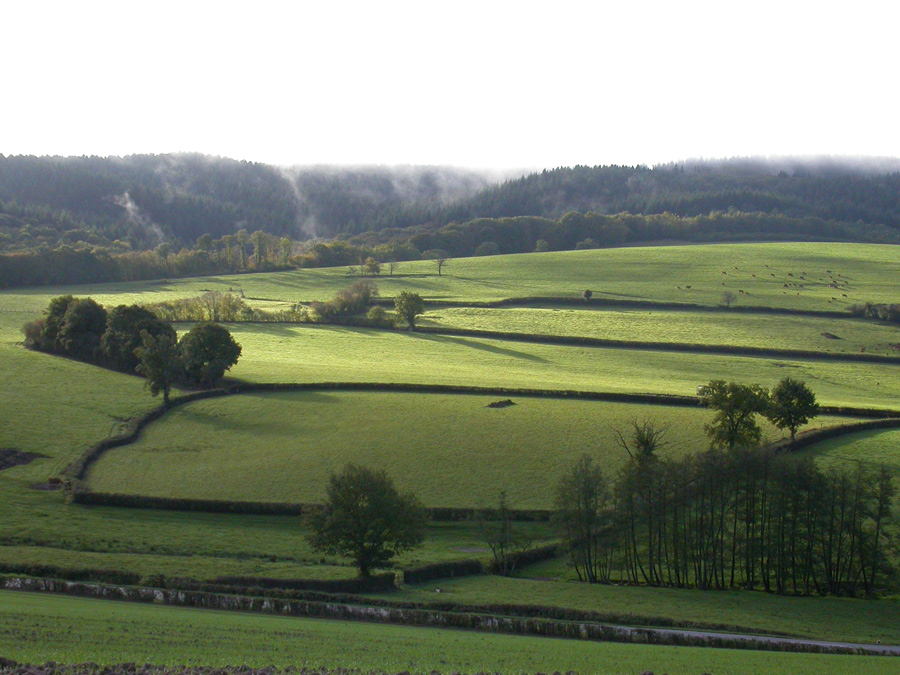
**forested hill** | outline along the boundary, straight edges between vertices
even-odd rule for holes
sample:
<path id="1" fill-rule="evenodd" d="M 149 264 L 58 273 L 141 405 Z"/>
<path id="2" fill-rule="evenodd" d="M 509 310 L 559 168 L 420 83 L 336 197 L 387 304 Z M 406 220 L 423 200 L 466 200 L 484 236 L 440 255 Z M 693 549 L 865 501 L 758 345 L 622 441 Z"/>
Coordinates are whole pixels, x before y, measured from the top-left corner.
<path id="1" fill-rule="evenodd" d="M 699 216 L 721 211 L 780 214 L 796 218 L 808 217 L 900 227 L 900 160 L 766 160 L 740 159 L 723 161 L 697 161 L 653 167 L 624 167 L 614 166 L 561 168 L 535 173 L 488 188 L 471 198 L 444 209 L 440 220 L 444 223 L 486 217 L 540 216 L 557 218 L 568 212 L 655 214 L 670 213 L 681 216 Z"/>
<path id="2" fill-rule="evenodd" d="M 297 239 L 351 237 L 369 244 L 409 241 L 417 235 L 437 233 L 448 225 L 482 219 L 507 219 L 525 216 L 557 220 L 571 211 L 596 216 L 627 213 L 645 216 L 668 214 L 688 219 L 738 213 L 769 217 L 764 236 L 816 235 L 816 220 L 830 223 L 824 236 L 894 242 L 900 234 L 900 161 L 802 160 L 739 160 L 708 162 L 698 161 L 654 167 L 584 166 L 547 170 L 500 182 L 486 173 L 439 167 L 299 167 L 288 169 L 201 155 L 139 155 L 122 158 L 0 156 L 0 252 L 69 246 L 78 249 L 100 247 L 112 252 L 150 249 L 162 244 L 191 246 L 205 233 L 217 239 L 244 230 Z M 729 233 L 717 233 L 714 217 L 701 233 L 709 239 L 734 238 L 738 225 Z M 500 251 L 519 249 L 528 244 L 497 241 Z"/>
<path id="3" fill-rule="evenodd" d="M 473 195 L 493 182 L 485 173 L 442 167 L 300 167 L 284 169 L 261 164 L 193 154 L 179 155 L 136 155 L 123 158 L 0 156 L 0 250 L 22 250 L 44 245 L 49 246 L 85 244 L 118 247 L 116 239 L 134 249 L 150 249 L 163 242 L 190 245 L 205 233 L 218 238 L 242 229 L 303 239 L 369 230 L 370 224 L 413 225 L 446 203 Z"/>

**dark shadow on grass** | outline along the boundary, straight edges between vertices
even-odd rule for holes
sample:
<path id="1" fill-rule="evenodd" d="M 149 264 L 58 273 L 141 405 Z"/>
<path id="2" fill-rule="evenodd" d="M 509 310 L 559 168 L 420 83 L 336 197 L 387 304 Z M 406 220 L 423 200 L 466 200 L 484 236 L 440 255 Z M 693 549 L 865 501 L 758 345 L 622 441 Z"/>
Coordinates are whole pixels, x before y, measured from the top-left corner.
<path id="1" fill-rule="evenodd" d="M 418 339 L 446 343 L 452 343 L 478 350 L 485 351 L 499 355 L 522 359 L 534 362 L 549 363 L 546 359 L 532 354 L 487 344 L 471 339 L 433 334 L 425 334 L 414 332 L 407 332 L 404 334 Z"/>

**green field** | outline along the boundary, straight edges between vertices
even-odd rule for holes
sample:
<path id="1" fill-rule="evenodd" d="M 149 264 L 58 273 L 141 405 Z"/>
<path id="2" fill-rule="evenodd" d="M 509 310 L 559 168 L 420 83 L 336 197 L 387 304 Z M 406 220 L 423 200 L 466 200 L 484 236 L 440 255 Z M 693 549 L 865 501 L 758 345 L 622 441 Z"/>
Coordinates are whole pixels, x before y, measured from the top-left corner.
<path id="1" fill-rule="evenodd" d="M 801 675 L 886 674 L 896 672 L 897 660 L 890 657 L 814 655 L 702 648 L 632 645 L 499 635 L 471 632 L 243 614 L 28 594 L 0 591 L 0 654 L 20 662 L 93 662 L 100 665 L 127 662 L 173 665 L 346 667 L 389 672 L 507 673 L 570 671 L 600 675 L 633 675 L 647 670 L 683 675 L 711 672 L 717 675 Z"/>
<path id="2" fill-rule="evenodd" d="M 557 561 L 527 567 L 515 578 L 488 576 L 441 580 L 403 589 L 386 597 L 422 603 L 453 602 L 467 605 L 514 604 L 564 607 L 597 612 L 620 617 L 622 623 L 654 624 L 654 618 L 704 626 L 719 625 L 756 633 L 776 633 L 814 639 L 894 644 L 900 643 L 900 626 L 895 618 L 900 614 L 900 600 L 871 601 L 829 597 L 801 598 L 746 591 L 706 591 L 690 589 L 646 588 L 552 580 L 542 575 L 559 571 Z"/>
<path id="3" fill-rule="evenodd" d="M 242 359 L 231 372 L 235 378 L 253 382 L 311 382 L 342 381 L 397 382 L 502 387 L 695 395 L 697 386 L 717 378 L 772 387 L 785 376 L 805 380 L 822 404 L 900 409 L 900 366 L 891 365 L 695 354 L 532 344 L 492 339 L 382 331 L 332 326 L 308 326 L 231 324 L 229 328 L 243 348 Z"/>
<path id="4" fill-rule="evenodd" d="M 900 355 L 893 345 L 900 344 L 900 333 L 896 326 L 855 319 L 829 319 L 819 317 L 759 314 L 752 317 L 734 312 L 615 309 L 516 307 L 493 309 L 463 307 L 434 309 L 424 314 L 420 321 L 421 325 L 428 326 L 559 336 L 571 336 L 624 341 L 725 345 L 853 354 L 864 352 L 868 354 Z"/>
<path id="5" fill-rule="evenodd" d="M 889 245 L 806 243 L 756 243 L 592 250 L 458 259 L 450 261 L 439 278 L 433 261 L 399 263 L 394 277 L 382 275 L 377 279 L 382 296 L 393 297 L 403 290 L 419 292 L 427 299 L 484 301 L 515 297 L 580 297 L 583 289 L 591 289 L 597 298 L 665 301 L 718 305 L 723 289 L 737 293 L 740 305 L 838 311 L 855 302 L 896 302 L 895 279 L 900 272 L 895 248 Z M 40 288 L 3 292 L 4 296 L 18 296 L 24 300 L 15 303 L 17 309 L 45 307 L 50 297 L 64 293 L 90 295 L 103 304 L 154 302 L 199 294 L 207 290 L 243 291 L 247 298 L 283 302 L 326 300 L 354 281 L 346 267 L 149 282 L 85 285 L 75 288 Z M 841 288 L 830 288 L 832 277 Z M 784 289 L 784 283 L 804 285 Z"/>
<path id="6" fill-rule="evenodd" d="M 677 457 L 706 447 L 703 425 L 712 417 L 706 409 L 553 399 L 516 398 L 514 406 L 495 410 L 486 406 L 497 396 L 340 392 L 250 394 L 199 401 L 177 409 L 146 429 L 137 443 L 108 451 L 88 474 L 89 488 L 98 492 L 206 499 L 311 503 L 322 501 L 328 476 L 349 462 L 385 469 L 402 489 L 416 492 L 428 507 L 483 507 L 493 505 L 500 491 L 505 489 L 514 508 L 551 508 L 553 499 L 552 487 L 586 450 L 597 456 L 610 479 L 627 462 L 627 453 L 615 443 L 614 432 L 627 430 L 632 420 L 647 419 L 670 429 L 665 453 Z M 818 418 L 811 427 L 835 425 L 842 419 Z M 768 424 L 765 432 L 774 439 L 782 435 Z"/>
<path id="7" fill-rule="evenodd" d="M 499 397 L 322 392 L 305 394 L 245 395 L 191 404 L 150 426 L 138 444 L 109 453 L 89 476 L 94 489 L 147 494 L 294 501 L 317 501 L 325 475 L 347 460 L 386 467 L 402 488 L 413 489 L 430 505 L 487 506 L 505 487 L 515 507 L 546 507 L 555 477 L 583 451 L 598 452 L 610 474 L 623 460 L 610 431 L 635 418 L 670 424 L 673 453 L 701 447 L 705 410 L 548 399 L 518 399 L 511 409 L 487 409 L 484 404 Z M 296 301 L 325 300 L 354 281 L 343 268 L 110 285 L 0 291 L 0 445 L 42 455 L 30 464 L 0 471 L 0 563 L 93 567 L 206 579 L 221 575 L 340 578 L 354 573 L 346 560 L 311 552 L 298 518 L 169 512 L 65 505 L 62 493 L 30 489 L 58 474 L 87 448 L 157 404 L 137 378 L 21 348 L 21 324 L 38 318 L 51 298 L 61 294 L 90 295 L 107 306 L 196 296 L 206 290 L 243 291 L 250 304 L 281 308 Z M 787 375 L 806 381 L 823 404 L 900 409 L 900 366 L 805 359 L 782 359 L 528 344 L 524 342 L 326 326 L 271 324 L 230 324 L 244 354 L 230 375 L 248 382 L 387 382 L 694 395 L 698 386 L 715 378 L 771 386 Z M 369 634 L 375 627 L 308 621 L 295 631 L 277 617 L 222 617 L 214 628 L 193 623 L 198 639 L 168 642 L 147 616 L 119 615 L 121 628 L 82 621 L 73 600 L 40 600 L 38 606 L 3 616 L 31 616 L 4 634 L 19 651 L 0 646 L 4 656 L 32 660 L 81 660 L 90 648 L 96 660 L 203 661 L 212 655 L 233 663 L 244 652 L 260 663 L 292 663 L 311 650 L 326 665 L 404 669 L 417 658 L 422 670 L 479 669 L 513 672 L 574 668 L 583 672 L 861 672 L 855 659 L 691 650 L 683 661 L 677 649 L 565 643 L 551 654 L 586 655 L 570 667 L 537 653 L 557 641 L 493 637 L 455 632 L 437 647 L 420 636 L 439 632 L 410 629 L 388 647 Z M 723 289 L 736 293 L 738 305 L 843 311 L 853 302 L 895 302 L 900 259 L 895 247 L 847 244 L 750 244 L 585 251 L 452 260 L 439 278 L 432 262 L 400 263 L 397 276 L 377 279 L 383 298 L 411 289 L 428 298 L 467 303 L 515 297 L 579 297 L 586 288 L 599 298 L 717 305 Z M 423 323 L 498 331 L 846 352 L 888 353 L 889 345 L 900 341 L 898 328 L 867 321 L 717 312 L 610 311 L 536 306 L 494 310 L 450 307 L 429 310 Z M 624 607 L 642 616 L 682 617 L 821 637 L 896 641 L 896 603 L 765 597 L 754 593 L 685 593 L 659 589 L 591 588 L 564 582 L 481 578 L 447 582 L 445 600 L 536 602 L 609 611 Z M 489 555 L 473 523 L 434 523 L 423 547 L 400 558 L 403 566 Z M 900 466 L 897 431 L 847 436 L 808 450 L 822 462 L 862 461 Z M 441 663 L 428 654 L 478 652 L 482 640 L 498 640 L 523 658 L 513 661 L 494 650 L 485 662 Z M 408 664 L 335 651 L 342 634 L 388 659 L 408 653 Z M 527 570 L 530 576 L 567 578 L 557 560 Z M 142 621 L 149 622 L 144 656 L 128 648 Z M 433 585 L 394 596 L 425 600 Z M 326 625 L 329 639 L 294 637 L 313 634 L 311 626 Z M 890 659 L 866 659 L 866 672 L 875 672 Z M 242 630 L 261 640 L 228 642 Z M 164 608 L 134 607 L 124 612 L 174 612 Z M 536 526 L 536 539 L 552 536 L 546 526 Z M 72 645 L 49 656 L 49 644 Z M 90 637 L 110 629 L 116 639 Z M 597 670 L 601 656 L 614 665 Z M 243 621 L 273 622 L 264 628 Z"/>

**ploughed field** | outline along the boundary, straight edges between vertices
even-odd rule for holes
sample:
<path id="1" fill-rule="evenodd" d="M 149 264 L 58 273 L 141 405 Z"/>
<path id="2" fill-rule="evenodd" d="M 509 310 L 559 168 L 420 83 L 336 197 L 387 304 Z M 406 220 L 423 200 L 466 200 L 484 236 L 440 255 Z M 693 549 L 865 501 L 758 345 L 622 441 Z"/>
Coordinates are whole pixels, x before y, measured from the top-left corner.
<path id="1" fill-rule="evenodd" d="M 149 426 L 136 443 L 108 451 L 91 469 L 87 480 L 92 491 L 177 498 L 302 503 L 321 502 L 328 476 L 350 461 L 386 470 L 402 490 L 416 492 L 427 507 L 485 508 L 493 505 L 501 488 L 506 491 L 513 508 L 548 509 L 553 507 L 553 487 L 584 451 L 591 451 L 611 477 L 627 462 L 627 453 L 616 443 L 614 431 L 626 431 L 632 420 L 649 419 L 669 429 L 663 455 L 679 456 L 703 450 L 704 426 L 711 414 L 700 407 L 677 407 L 513 396 L 514 405 L 502 408 L 487 407 L 498 397 L 480 395 L 317 391 L 281 393 L 252 393 L 198 401 L 173 410 L 162 420 Z M 832 426 L 848 419 L 821 417 L 812 426 Z M 782 437 L 774 427 L 766 426 L 769 437 Z"/>
<path id="2" fill-rule="evenodd" d="M 556 478 L 581 452 L 593 452 L 609 475 L 625 460 L 612 435 L 635 418 L 670 426 L 668 454 L 703 449 L 709 412 L 698 408 L 500 396 L 318 391 L 305 393 L 246 394 L 188 404 L 150 425 L 136 444 L 107 453 L 88 476 L 91 489 L 117 493 L 240 500 L 304 502 L 320 500 L 326 474 L 348 461 L 387 468 L 402 489 L 414 490 L 428 506 L 486 506 L 505 488 L 516 508 L 549 508 Z M 138 378 L 21 348 L 21 325 L 39 317 L 52 296 L 89 295 L 106 306 L 192 297 L 208 290 L 242 292 L 250 304 L 266 309 L 329 298 L 355 281 L 343 268 L 125 284 L 19 290 L 0 292 L 0 447 L 37 455 L 31 462 L 0 471 L 0 564 L 38 564 L 206 579 L 224 575 L 345 579 L 355 573 L 346 561 L 310 551 L 298 518 L 66 505 L 61 491 L 39 489 L 96 442 L 122 428 L 124 422 L 157 406 Z M 583 251 L 451 260 L 439 278 L 433 262 L 404 263 L 376 280 L 383 299 L 407 290 L 455 305 L 429 307 L 421 325 L 512 333 L 807 350 L 846 354 L 893 354 L 900 327 L 860 319 L 711 310 L 726 289 L 736 294 L 735 307 L 844 312 L 852 303 L 895 303 L 900 260 L 895 247 L 847 244 L 749 244 Z M 564 642 L 436 631 L 205 613 L 161 608 L 104 605 L 96 623 L 84 619 L 90 601 L 22 598 L 0 592 L 0 653 L 21 660 L 299 664 L 301 651 L 315 665 L 410 670 L 641 672 L 863 672 L 854 657 L 788 655 Z M 521 340 L 327 326 L 246 323 L 228 325 L 244 352 L 231 377 L 250 382 L 372 382 L 695 395 L 697 386 L 716 378 L 771 387 L 786 375 L 805 381 L 823 404 L 900 410 L 900 365 L 775 356 L 749 356 L 529 343 Z M 756 593 L 685 593 L 633 588 L 604 589 L 611 595 L 566 582 L 473 578 L 447 582 L 445 599 L 523 602 L 597 609 L 626 606 L 642 617 L 695 615 L 715 623 L 825 638 L 900 642 L 890 617 L 897 603 L 826 599 L 771 599 Z M 475 522 L 431 524 L 425 546 L 400 558 L 400 566 L 490 556 Z M 808 450 L 823 462 L 884 462 L 900 468 L 897 430 L 842 437 Z M 703 310 L 547 304 L 545 297 L 577 299 L 589 288 L 595 300 L 699 304 Z M 564 564 L 547 563 L 524 572 L 540 578 L 568 578 Z M 508 298 L 540 298 L 526 306 L 495 308 L 463 306 Z M 893 659 L 866 659 L 865 672 L 896 668 Z M 548 524 L 528 525 L 536 542 L 554 536 Z M 428 585 L 402 591 L 418 602 L 436 593 Z M 453 663 L 438 655 L 452 652 L 486 657 Z M 40 658 L 39 644 L 60 645 L 57 655 Z M 512 398 L 517 405 L 499 409 L 485 407 L 498 398 Z M 148 656 L 133 654 L 134 635 L 141 635 Z M 193 640 L 167 642 L 164 633 L 198 636 Z M 815 628 L 811 615 L 841 617 Z M 350 656 L 345 646 L 358 640 L 362 648 Z M 841 421 L 819 417 L 813 426 Z M 431 650 L 419 659 L 417 643 Z"/>

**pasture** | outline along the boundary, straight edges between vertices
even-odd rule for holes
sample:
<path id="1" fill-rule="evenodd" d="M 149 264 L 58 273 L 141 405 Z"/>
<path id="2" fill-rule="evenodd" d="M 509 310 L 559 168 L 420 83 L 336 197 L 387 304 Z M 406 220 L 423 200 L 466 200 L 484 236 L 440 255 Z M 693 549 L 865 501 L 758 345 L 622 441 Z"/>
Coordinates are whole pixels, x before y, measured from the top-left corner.
<path id="1" fill-rule="evenodd" d="M 588 642 L 434 629 L 222 612 L 197 609 L 121 603 L 0 591 L 0 654 L 20 662 L 92 662 L 100 665 L 127 662 L 179 665 L 305 666 L 311 668 L 358 668 L 362 671 L 469 673 L 575 672 L 599 675 L 631 675 L 648 670 L 683 675 L 711 672 L 721 675 L 821 675 L 890 674 L 896 671 L 896 660 L 889 657 L 802 654 Z"/>
<path id="2" fill-rule="evenodd" d="M 319 500 L 327 473 L 349 461 L 386 468 L 402 489 L 415 491 L 429 506 L 488 506 L 503 488 L 516 508 L 549 508 L 555 479 L 584 451 L 596 454 L 610 475 L 626 460 L 611 431 L 643 418 L 671 427 L 669 453 L 690 452 L 705 446 L 702 428 L 711 415 L 703 409 L 512 397 L 517 405 L 497 410 L 485 406 L 498 396 L 329 392 L 242 395 L 198 402 L 173 411 L 147 429 L 137 444 L 109 452 L 89 474 L 90 487 L 99 491 L 222 499 L 303 502 Z M 0 291 L 0 447 L 40 454 L 32 463 L 0 471 L 0 563 L 40 564 L 209 579 L 222 574 L 344 579 L 354 572 L 345 560 L 311 551 L 298 518 L 94 507 L 66 504 L 62 492 L 32 489 L 60 473 L 87 448 L 156 405 L 138 378 L 21 348 L 20 326 L 39 317 L 51 298 L 61 294 L 90 295 L 107 307 L 195 296 L 207 290 L 243 292 L 248 302 L 264 309 L 329 298 L 355 281 L 343 268 L 107 285 Z M 0 593 L 0 654 L 22 660 L 139 660 L 193 663 L 317 664 L 400 670 L 488 671 L 676 672 L 893 672 L 891 659 L 789 655 L 583 643 L 119 605 L 19 595 Z M 823 404 L 900 410 L 900 365 L 534 344 L 517 341 L 318 325 L 232 324 L 228 326 L 244 350 L 230 377 L 247 382 L 382 382 L 693 395 L 699 385 L 716 378 L 771 387 L 786 375 L 805 381 Z M 383 298 L 410 289 L 430 300 L 476 303 L 515 297 L 579 297 L 590 288 L 594 298 L 718 305 L 723 289 L 736 293 L 738 306 L 841 311 L 858 302 L 895 302 L 900 262 L 893 247 L 849 244 L 749 244 L 583 251 L 451 260 L 439 278 L 433 262 L 399 263 L 395 275 L 376 279 Z M 862 320 L 715 311 L 599 310 L 589 305 L 556 309 L 538 303 L 524 308 L 431 307 L 422 324 L 535 334 L 814 350 L 826 352 L 887 354 L 900 339 L 897 327 Z M 523 602 L 606 611 L 624 607 L 643 617 L 683 618 L 827 638 L 900 641 L 895 625 L 896 603 L 824 598 L 771 598 L 754 593 L 701 593 L 642 588 L 590 587 L 567 582 L 487 577 L 440 582 L 446 600 L 464 602 Z M 402 566 L 489 556 L 476 523 L 431 523 L 425 545 L 398 560 Z M 899 463 L 897 431 L 852 435 L 806 450 L 822 462 Z M 530 577 L 567 579 L 564 561 L 550 561 L 522 571 Z M 391 596 L 424 602 L 434 594 L 434 583 Z M 554 536 L 547 524 L 530 525 L 539 542 Z M 134 653 L 135 634 L 147 649 Z M 813 426 L 832 424 L 837 419 L 818 418 Z"/>
<path id="3" fill-rule="evenodd" d="M 428 507 L 484 508 L 494 504 L 501 490 L 505 490 L 513 508 L 552 509 L 554 485 L 585 451 L 596 457 L 610 479 L 629 460 L 626 452 L 615 441 L 616 430 L 629 435 L 631 420 L 651 420 L 656 426 L 669 428 L 663 455 L 680 456 L 706 447 L 703 427 L 713 415 L 703 408 L 514 397 L 515 405 L 501 409 L 486 407 L 497 396 L 322 391 L 266 394 L 251 393 L 195 402 L 171 411 L 164 419 L 149 426 L 137 443 L 108 451 L 92 468 L 87 480 L 92 491 L 200 499 L 313 503 L 322 501 L 328 476 L 350 462 L 387 470 L 401 489 L 415 492 Z M 816 419 L 813 426 L 831 426 L 843 420 L 825 417 Z M 765 433 L 775 439 L 782 435 L 768 424 Z"/>
<path id="4" fill-rule="evenodd" d="M 593 338 L 624 341 L 716 345 L 814 351 L 823 353 L 900 355 L 900 333 L 896 326 L 851 318 L 839 319 L 805 316 L 772 315 L 760 314 L 752 317 L 729 311 L 687 311 L 625 308 L 621 309 L 593 308 L 586 304 L 583 308 L 551 308 L 547 307 L 490 309 L 465 307 L 441 308 L 428 311 L 420 319 L 421 325 L 498 332 Z"/>

